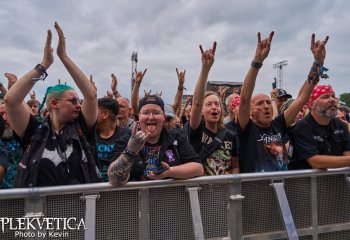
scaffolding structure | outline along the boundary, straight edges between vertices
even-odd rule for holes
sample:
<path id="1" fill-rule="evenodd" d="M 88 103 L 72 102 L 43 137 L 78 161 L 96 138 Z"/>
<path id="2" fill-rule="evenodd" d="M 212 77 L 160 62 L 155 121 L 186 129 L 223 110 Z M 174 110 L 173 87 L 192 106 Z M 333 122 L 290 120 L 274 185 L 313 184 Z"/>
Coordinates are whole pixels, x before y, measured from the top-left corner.
<path id="1" fill-rule="evenodd" d="M 131 71 L 131 93 L 133 89 L 134 88 L 135 80 L 135 74 L 137 71 L 138 54 L 138 52 L 133 51 L 131 57 L 132 66 Z"/>
<path id="2" fill-rule="evenodd" d="M 277 70 L 277 78 L 276 77 L 275 80 L 276 83 L 276 78 L 277 80 L 278 85 L 276 87 L 281 89 L 282 88 L 284 87 L 284 67 L 288 65 L 288 64 L 287 60 L 283 60 L 283 61 L 273 64 L 273 68 Z"/>

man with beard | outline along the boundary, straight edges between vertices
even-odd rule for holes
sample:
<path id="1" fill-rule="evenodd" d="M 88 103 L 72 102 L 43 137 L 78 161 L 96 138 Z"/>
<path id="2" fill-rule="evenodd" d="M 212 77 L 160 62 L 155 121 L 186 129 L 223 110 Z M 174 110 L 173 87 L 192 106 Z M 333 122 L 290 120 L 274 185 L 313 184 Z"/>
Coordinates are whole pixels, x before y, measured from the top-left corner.
<path id="1" fill-rule="evenodd" d="M 130 102 L 127 98 L 123 97 L 119 97 L 115 100 L 117 100 L 119 107 L 119 112 L 117 116 L 117 123 L 118 127 L 127 128 L 131 130 L 132 130 L 135 123 L 135 122 L 131 117 L 131 112 L 132 108 L 131 107 Z"/>
<path id="2" fill-rule="evenodd" d="M 305 169 L 316 168 L 321 169 L 345 167 L 350 166 L 350 136 L 346 126 L 340 119 L 336 118 L 338 109 L 337 102 L 334 91 L 330 85 L 319 85 L 313 90 L 309 104 L 311 112 L 294 126 L 291 131 L 290 136 L 291 142 L 294 147 L 293 156 L 293 160 L 289 165 L 289 169 Z"/>
<path id="3" fill-rule="evenodd" d="M 116 161 L 110 164 L 108 171 L 109 181 L 113 186 L 125 184 L 129 180 L 157 180 L 167 178 L 186 179 L 203 175 L 203 167 L 199 158 L 185 136 L 180 131 L 164 128 L 165 115 L 164 112 L 164 102 L 158 95 L 149 95 L 142 98 L 139 102 L 138 107 L 139 122 L 134 127 L 126 148 Z M 137 131 L 140 126 L 141 131 Z"/>
<path id="4" fill-rule="evenodd" d="M 21 148 L 20 143 L 16 140 L 14 139 L 14 135 L 12 129 L 9 125 L 5 105 L 3 101 L 1 101 L 0 104 L 0 114 L 2 117 L 4 121 L 4 133 L 2 134 L 0 142 L 7 148 L 8 154 L 8 166 L 6 174 L 0 186 L 1 189 L 13 188 L 14 180 L 18 167 L 19 162 L 21 157 Z"/>

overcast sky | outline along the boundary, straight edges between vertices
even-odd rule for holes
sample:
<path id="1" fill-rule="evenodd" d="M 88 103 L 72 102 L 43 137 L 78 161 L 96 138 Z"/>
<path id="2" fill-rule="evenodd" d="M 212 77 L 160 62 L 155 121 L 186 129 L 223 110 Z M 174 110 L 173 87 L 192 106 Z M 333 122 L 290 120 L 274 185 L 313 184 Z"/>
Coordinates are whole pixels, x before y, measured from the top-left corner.
<path id="1" fill-rule="evenodd" d="M 87 76 L 92 74 L 97 85 L 99 96 L 103 96 L 110 87 L 110 74 L 115 73 L 118 78 L 118 88 L 123 95 L 130 97 L 131 61 L 132 51 L 138 51 L 138 70 L 148 69 L 140 90 L 163 91 L 163 96 L 166 102 L 172 102 L 177 86 L 176 66 L 181 70 L 186 70 L 185 94 L 192 94 L 201 66 L 199 43 L 206 49 L 212 46 L 213 40 L 218 42 L 215 62 L 209 76 L 210 81 L 243 81 L 255 51 L 258 30 L 265 38 L 272 29 L 275 33 L 270 53 L 258 77 L 255 92 L 269 92 L 276 73 L 273 64 L 287 59 L 288 64 L 285 68 L 284 88 L 295 96 L 306 77 L 313 61 L 310 45 L 311 33 L 315 33 L 317 39 L 324 39 L 326 35 L 331 36 L 327 45 L 327 55 L 325 66 L 329 68 L 330 79 L 321 81 L 333 86 L 337 94 L 350 91 L 348 71 L 350 51 L 348 43 L 350 34 L 350 1 L 325 0 L 311 1 L 301 0 L 285 1 L 259 0 L 249 1 L 217 0 L 209 1 L 199 0 L 167 1 L 163 0 L 125 1 L 108 0 L 98 1 L 77 0 L 73 1 L 57 1 L 12 0 L 0 2 L 0 73 L 9 72 L 21 76 L 41 61 L 47 28 L 53 30 L 53 48 L 57 47 L 57 35 L 53 26 L 55 20 L 60 24 L 65 34 L 68 54 Z M 47 87 L 56 84 L 58 78 L 76 87 L 73 81 L 55 53 L 55 61 L 48 71 L 49 77 L 43 82 L 38 82 L 34 89 L 40 101 Z M 2 82 L 8 82 L 2 77 Z"/>

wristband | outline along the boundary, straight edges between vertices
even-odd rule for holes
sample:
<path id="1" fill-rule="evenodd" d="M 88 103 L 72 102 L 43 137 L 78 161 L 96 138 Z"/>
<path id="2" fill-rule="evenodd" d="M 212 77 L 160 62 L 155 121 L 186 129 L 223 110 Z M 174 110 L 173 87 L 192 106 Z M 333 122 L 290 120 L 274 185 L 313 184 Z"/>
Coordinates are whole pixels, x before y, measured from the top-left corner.
<path id="1" fill-rule="evenodd" d="M 178 88 L 178 92 L 179 91 L 187 90 L 185 87 L 181 86 L 179 86 Z"/>
<path id="2" fill-rule="evenodd" d="M 251 65 L 251 67 L 258 69 L 260 69 L 261 68 L 263 64 L 261 63 L 256 62 L 252 62 Z"/>
<path id="3" fill-rule="evenodd" d="M 44 81 L 48 75 L 45 68 L 40 64 L 37 64 L 34 69 L 41 75 L 37 78 L 32 78 L 32 82 L 33 80 L 34 82 L 35 83 L 40 80 Z"/>
<path id="4" fill-rule="evenodd" d="M 126 147 L 123 153 L 132 157 L 137 157 L 138 154 L 133 153 Z"/>

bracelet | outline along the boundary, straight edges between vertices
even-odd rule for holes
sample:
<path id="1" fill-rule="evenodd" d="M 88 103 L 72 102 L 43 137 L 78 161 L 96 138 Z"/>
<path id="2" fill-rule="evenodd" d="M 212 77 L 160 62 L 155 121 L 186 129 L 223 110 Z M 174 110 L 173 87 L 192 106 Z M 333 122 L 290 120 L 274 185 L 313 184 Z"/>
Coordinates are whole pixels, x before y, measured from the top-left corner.
<path id="1" fill-rule="evenodd" d="M 260 69 L 261 68 L 263 64 L 261 63 L 256 62 L 252 62 L 251 65 L 251 67 L 258 69 Z"/>
<path id="2" fill-rule="evenodd" d="M 137 157 L 138 155 L 138 154 L 133 153 L 126 147 L 124 151 L 123 152 L 123 153 L 132 157 Z"/>
<path id="3" fill-rule="evenodd" d="M 187 90 L 185 87 L 181 86 L 179 86 L 178 88 L 178 92 L 179 91 Z"/>
<path id="4" fill-rule="evenodd" d="M 40 80 L 44 81 L 48 75 L 45 68 L 40 64 L 37 64 L 34 69 L 40 74 L 40 77 L 36 78 L 32 78 L 32 82 L 33 80 L 34 82 L 35 83 Z"/>

